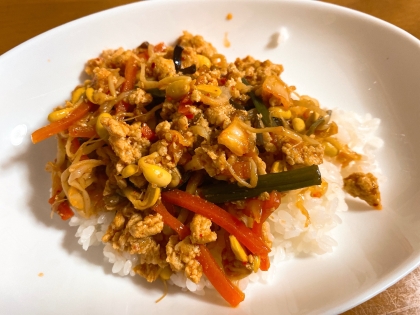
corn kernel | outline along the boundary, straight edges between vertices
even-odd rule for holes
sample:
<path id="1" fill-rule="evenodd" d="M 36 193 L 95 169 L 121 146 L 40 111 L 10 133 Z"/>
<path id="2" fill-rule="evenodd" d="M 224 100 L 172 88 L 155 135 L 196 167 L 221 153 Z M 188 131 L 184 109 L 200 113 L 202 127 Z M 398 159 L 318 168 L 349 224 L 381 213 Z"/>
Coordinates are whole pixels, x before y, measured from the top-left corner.
<path id="1" fill-rule="evenodd" d="M 271 169 L 271 173 L 278 173 L 283 171 L 283 166 L 281 162 L 279 161 L 275 161 L 272 166 Z"/>
<path id="2" fill-rule="evenodd" d="M 101 119 L 105 117 L 112 118 L 112 116 L 108 113 L 101 113 L 98 117 L 97 119 L 95 128 L 97 133 L 101 139 L 106 140 L 104 141 L 108 140 L 109 136 L 109 134 L 105 127 L 102 125 L 101 120 Z"/>
<path id="3" fill-rule="evenodd" d="M 296 132 L 300 132 L 301 133 L 305 131 L 305 122 L 300 118 L 294 118 L 292 121 L 293 128 Z"/>
<path id="4" fill-rule="evenodd" d="M 323 144 L 324 148 L 324 154 L 328 156 L 333 157 L 337 155 L 338 154 L 338 150 L 335 146 L 328 142 L 324 142 Z"/>
<path id="5" fill-rule="evenodd" d="M 290 119 L 292 115 L 291 111 L 289 110 L 285 110 L 279 107 L 275 106 L 276 107 L 270 107 L 269 110 L 271 117 L 287 119 Z"/>
<path id="6" fill-rule="evenodd" d="M 48 116 L 48 120 L 51 122 L 54 122 L 66 117 L 73 109 L 71 108 L 62 108 L 64 109 L 59 109 L 50 113 Z"/>
<path id="7" fill-rule="evenodd" d="M 141 167 L 144 176 L 149 183 L 157 186 L 158 187 L 165 187 L 171 182 L 172 178 L 171 174 L 166 170 L 162 167 L 157 165 L 147 163 L 145 160 L 148 156 L 141 158 L 139 161 L 139 166 Z"/>
<path id="8" fill-rule="evenodd" d="M 138 171 L 138 166 L 134 164 L 130 164 L 126 166 L 125 166 L 123 170 L 122 171 L 122 176 L 123 178 L 127 178 L 137 173 Z"/>
<path id="9" fill-rule="evenodd" d="M 210 94 L 210 96 L 215 97 L 216 97 L 220 96 L 222 92 L 220 88 L 217 86 L 208 85 L 202 84 L 204 85 L 197 85 L 196 88 L 198 90 L 201 92 Z"/>
<path id="10" fill-rule="evenodd" d="M 236 258 L 240 261 L 244 262 L 248 262 L 248 257 L 244 249 L 234 235 L 230 235 L 229 238 L 230 244 L 233 252 Z"/>
<path id="11" fill-rule="evenodd" d="M 209 68 L 211 67 L 211 61 L 205 56 L 198 54 L 196 55 L 197 61 L 197 67 L 200 68 L 201 66 L 205 66 Z"/>
<path id="12" fill-rule="evenodd" d="M 76 88 L 72 93 L 72 97 L 71 101 L 74 105 L 76 103 L 85 92 L 85 88 L 83 87 L 78 87 L 80 88 Z"/>

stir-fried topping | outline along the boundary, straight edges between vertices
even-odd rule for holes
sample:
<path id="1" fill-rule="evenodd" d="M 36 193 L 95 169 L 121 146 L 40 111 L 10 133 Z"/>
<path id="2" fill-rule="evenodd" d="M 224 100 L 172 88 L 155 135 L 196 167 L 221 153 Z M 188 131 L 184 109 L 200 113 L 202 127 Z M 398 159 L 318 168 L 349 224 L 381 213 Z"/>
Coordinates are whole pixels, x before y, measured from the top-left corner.
<path id="1" fill-rule="evenodd" d="M 74 211 L 85 218 L 110 210 L 116 215 L 103 239 L 117 250 L 142 255 L 142 260 L 133 270 L 148 281 L 169 279 L 171 273 L 182 272 L 193 282 L 198 283 L 203 273 L 230 304 L 235 306 L 245 297 L 232 282 L 259 270 L 268 270 L 271 243 L 267 218 L 280 205 L 281 192 L 313 186 L 319 196 L 325 192 L 318 167 L 326 157 L 345 167 L 362 157 L 334 138 L 339 128 L 331 119 L 331 111 L 322 109 L 315 99 L 297 94 L 294 86 L 287 85 L 280 77 L 284 67 L 268 61 L 262 62 L 249 57 L 230 63 L 201 37 L 184 32 L 174 48 L 161 43 L 154 45 L 145 42 L 135 49 L 106 50 L 98 57 L 87 62 L 85 70 L 90 79 L 75 88 L 65 105 L 54 109 L 48 117 L 50 123 L 31 134 L 34 144 L 55 134 L 58 142 L 57 158 L 47 166 L 52 176 L 52 209 L 64 219 L 70 218 Z M 349 178 L 346 186 L 363 187 L 362 180 Z M 309 214 L 297 199 L 298 207 L 310 222 Z M 381 201 L 368 199 L 370 204 L 379 205 Z M 356 195 L 364 195 L 366 190 Z"/>

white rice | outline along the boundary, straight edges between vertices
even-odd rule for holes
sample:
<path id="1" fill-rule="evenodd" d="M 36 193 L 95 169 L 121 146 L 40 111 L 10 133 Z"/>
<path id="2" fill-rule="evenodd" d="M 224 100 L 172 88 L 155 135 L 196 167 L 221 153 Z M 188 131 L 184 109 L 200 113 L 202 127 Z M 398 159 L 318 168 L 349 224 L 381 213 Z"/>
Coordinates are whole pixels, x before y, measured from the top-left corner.
<path id="1" fill-rule="evenodd" d="M 296 197 L 299 191 L 292 191 L 283 199 L 279 208 L 269 218 L 273 246 L 270 254 L 271 266 L 268 272 L 259 271 L 238 282 L 240 289 L 245 290 L 249 282 L 261 282 L 266 283 L 273 279 L 277 268 L 284 260 L 289 259 L 300 253 L 311 254 L 319 254 L 330 253 L 339 244 L 331 236 L 331 231 L 341 223 L 339 213 L 348 209 L 345 199 L 345 194 L 341 188 L 343 184 L 342 178 L 356 171 L 373 173 L 381 183 L 384 179 L 375 158 L 375 151 L 383 145 L 383 140 L 374 135 L 381 121 L 368 114 L 361 116 L 355 113 L 337 109 L 333 111 L 332 120 L 336 122 L 339 127 L 338 139 L 343 143 L 348 144 L 350 148 L 364 156 L 362 160 L 355 163 L 342 170 L 340 166 L 328 161 L 319 166 L 323 179 L 328 182 L 327 192 L 320 198 L 312 198 L 309 191 L 305 193 L 304 206 L 308 211 L 311 223 L 305 227 L 306 218 L 296 205 Z M 121 276 L 134 275 L 132 268 L 142 260 L 141 256 L 118 252 L 109 244 L 103 244 L 101 240 L 116 212 L 110 212 L 88 219 L 83 219 L 76 214 L 69 222 L 70 226 L 79 226 L 75 236 L 79 238 L 78 242 L 86 251 L 90 246 L 99 245 L 103 246 L 104 260 L 112 264 L 112 272 Z M 182 271 L 171 276 L 167 283 L 180 287 L 184 291 L 188 291 L 200 295 L 205 295 L 205 288 L 214 288 L 204 275 L 197 285 L 185 277 Z"/>

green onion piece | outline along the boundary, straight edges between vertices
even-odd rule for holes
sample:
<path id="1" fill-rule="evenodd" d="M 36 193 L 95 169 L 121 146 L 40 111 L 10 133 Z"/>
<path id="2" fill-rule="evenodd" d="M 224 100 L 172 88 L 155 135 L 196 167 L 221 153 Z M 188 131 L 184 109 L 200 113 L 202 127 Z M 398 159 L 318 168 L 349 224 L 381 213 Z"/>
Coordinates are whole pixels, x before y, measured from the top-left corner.
<path id="1" fill-rule="evenodd" d="M 165 99 L 166 95 L 166 92 L 163 88 L 162 90 L 158 88 L 155 88 L 151 89 L 145 91 L 150 94 L 155 98 L 155 97 L 157 98 L 161 98 Z"/>
<path id="2" fill-rule="evenodd" d="M 258 113 L 262 115 L 262 120 L 266 128 L 267 127 L 271 127 L 272 125 L 270 118 L 269 112 L 267 108 L 262 101 L 255 95 L 254 91 L 251 91 L 249 94 Z"/>
<path id="3" fill-rule="evenodd" d="M 315 132 L 316 128 L 318 128 L 321 124 L 325 122 L 325 121 L 324 117 L 321 117 L 318 119 L 314 122 L 313 122 L 306 133 L 307 136 L 309 136 Z"/>
<path id="4" fill-rule="evenodd" d="M 270 192 L 275 190 L 279 192 L 292 190 L 321 184 L 321 175 L 317 165 L 314 165 L 306 167 L 282 172 L 263 175 L 258 176 L 258 185 L 254 188 L 239 187 L 238 185 L 225 182 L 220 182 L 216 184 L 201 187 L 199 190 L 199 195 L 210 202 L 217 203 L 221 203 L 255 197 L 264 192 Z"/>

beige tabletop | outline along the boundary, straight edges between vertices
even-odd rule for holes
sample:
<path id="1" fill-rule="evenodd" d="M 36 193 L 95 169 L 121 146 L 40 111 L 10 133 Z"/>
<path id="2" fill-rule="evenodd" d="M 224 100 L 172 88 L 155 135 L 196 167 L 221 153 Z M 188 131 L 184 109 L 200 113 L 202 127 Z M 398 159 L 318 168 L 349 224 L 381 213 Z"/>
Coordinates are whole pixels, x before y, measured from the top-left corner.
<path id="1" fill-rule="evenodd" d="M 133 2 L 133 0 L 0 0 L 0 54 L 39 34 L 52 28 L 81 17 L 116 6 Z M 344 313 L 348 315 L 393 314 L 400 314 L 409 315 L 420 314 L 420 268 L 418 268 L 391 287 L 364 303 Z M 327 2 L 364 12 L 389 22 L 405 30 L 420 39 L 420 0 L 323 0 Z"/>

